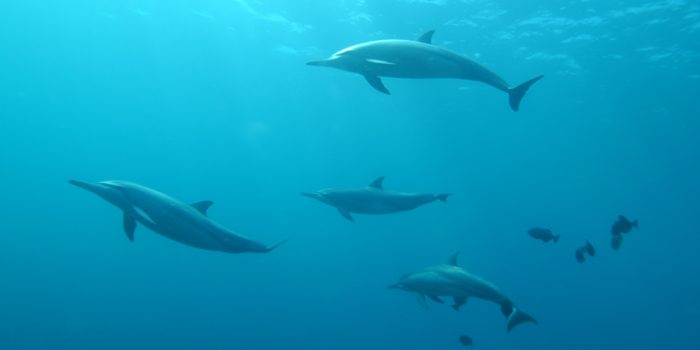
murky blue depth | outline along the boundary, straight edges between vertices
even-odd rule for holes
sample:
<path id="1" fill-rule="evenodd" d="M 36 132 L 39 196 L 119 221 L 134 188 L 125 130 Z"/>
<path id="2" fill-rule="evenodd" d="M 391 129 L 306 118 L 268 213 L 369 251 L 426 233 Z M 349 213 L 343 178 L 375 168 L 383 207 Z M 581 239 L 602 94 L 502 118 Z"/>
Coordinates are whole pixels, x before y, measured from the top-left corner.
<path id="1" fill-rule="evenodd" d="M 700 213 L 700 4 L 691 0 L 612 1 L 378 0 L 374 1 L 134 0 L 5 0 L 0 11 L 0 349 L 461 349 L 460 334 L 473 338 L 473 349 L 699 349 L 700 276 L 698 217 Z M 435 28 L 433 43 L 461 53 L 494 70 L 512 85 L 543 74 L 523 100 L 519 113 L 509 110 L 506 94 L 480 83 L 467 81 L 383 79 L 392 96 L 378 93 L 360 75 L 304 65 L 355 43 L 388 38 L 413 39 Z M 233 230 L 269 244 L 291 235 L 292 240 L 269 254 L 227 254 L 196 249 L 166 239 L 140 226 L 132 243 L 124 235 L 120 211 L 95 196 L 68 184 L 69 179 L 88 181 L 123 179 L 149 186 L 187 202 L 213 200 L 209 216 Z M 432 301 L 423 309 L 411 294 L 386 288 L 406 273 L 444 261 L 458 250 L 462 267 L 489 280 L 540 321 L 507 332 L 499 307 L 481 300 L 471 300 L 458 312 Z M 299 194 L 327 187 L 363 187 L 379 176 L 386 176 L 384 187 L 408 192 L 453 193 L 447 203 L 436 202 L 409 212 L 386 215 L 356 215 L 352 223 L 327 206 Z M 639 229 L 628 234 L 619 252 L 610 247 L 610 227 L 620 213 L 639 220 Z M 557 244 L 533 240 L 526 231 L 543 226 L 562 236 Z M 598 254 L 578 264 L 573 252 L 590 239 Z"/>

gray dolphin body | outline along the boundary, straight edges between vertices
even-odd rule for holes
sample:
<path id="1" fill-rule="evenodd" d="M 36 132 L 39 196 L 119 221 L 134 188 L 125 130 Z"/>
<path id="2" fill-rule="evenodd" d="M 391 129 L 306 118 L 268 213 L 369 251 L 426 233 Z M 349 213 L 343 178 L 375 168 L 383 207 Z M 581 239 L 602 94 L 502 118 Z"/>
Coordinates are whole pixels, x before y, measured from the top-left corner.
<path id="1" fill-rule="evenodd" d="M 122 210 L 124 214 L 123 219 L 124 229 L 129 240 L 133 241 L 135 228 L 139 223 L 153 231 L 178 242 L 194 247 L 209 250 L 231 253 L 242 253 L 246 252 L 263 253 L 269 252 L 284 242 L 271 246 L 267 246 L 231 231 L 207 217 L 207 209 L 214 203 L 210 201 L 203 201 L 191 204 L 187 204 L 165 194 L 138 184 L 124 181 L 107 181 L 95 183 L 87 183 L 71 179 L 70 183 L 96 194 Z"/>
<path id="2" fill-rule="evenodd" d="M 406 193 L 384 190 L 383 185 L 384 177 L 379 177 L 368 186 L 362 188 L 340 189 L 331 188 L 309 193 L 302 193 L 302 195 L 313 198 L 334 207 L 347 219 L 353 221 L 352 213 L 365 214 L 387 214 L 411 210 L 434 201 L 439 200 L 445 202 L 450 194 L 426 194 Z"/>
<path id="3" fill-rule="evenodd" d="M 531 316 L 518 309 L 496 286 L 480 277 L 470 273 L 463 268 L 457 265 L 457 252 L 446 263 L 422 269 L 404 276 L 399 282 L 389 287 L 416 293 L 421 303 L 425 303 L 425 295 L 440 303 L 444 303 L 439 297 L 452 297 L 454 301 L 453 308 L 458 311 L 461 306 L 465 304 L 468 298 L 473 297 L 493 302 L 501 306 L 501 311 L 508 320 L 507 329 L 509 331 L 519 324 L 530 322 L 537 324 L 536 320 Z"/>
<path id="4" fill-rule="evenodd" d="M 381 40 L 362 43 L 340 50 L 327 59 L 308 62 L 307 65 L 331 67 L 360 74 L 364 76 L 370 85 L 379 91 L 386 94 L 390 93 L 379 77 L 410 78 L 416 79 L 449 78 L 480 81 L 508 93 L 510 107 L 516 112 L 519 108 L 520 102 L 531 85 L 544 76 L 538 76 L 515 87 L 511 87 L 499 76 L 478 63 L 445 48 L 436 46 L 431 43 L 434 31 L 431 30 L 420 37 L 417 41 L 407 40 Z"/>

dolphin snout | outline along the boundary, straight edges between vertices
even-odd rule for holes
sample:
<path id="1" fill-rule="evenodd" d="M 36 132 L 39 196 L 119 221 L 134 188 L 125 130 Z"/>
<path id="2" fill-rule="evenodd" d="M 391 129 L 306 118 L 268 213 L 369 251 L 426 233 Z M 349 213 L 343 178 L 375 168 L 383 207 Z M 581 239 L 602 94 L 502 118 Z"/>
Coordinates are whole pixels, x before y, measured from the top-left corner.
<path id="1" fill-rule="evenodd" d="M 304 196 L 316 199 L 320 199 L 321 196 L 317 193 L 313 192 L 302 192 L 301 195 Z"/>
<path id="2" fill-rule="evenodd" d="M 322 66 L 327 64 L 327 61 L 325 60 L 317 60 L 315 61 L 310 61 L 306 63 L 307 65 L 314 66 Z"/>
<path id="3" fill-rule="evenodd" d="M 69 180 L 68 182 L 71 184 L 84 189 L 91 191 L 93 191 L 96 186 L 93 184 L 88 183 L 76 180 Z"/>

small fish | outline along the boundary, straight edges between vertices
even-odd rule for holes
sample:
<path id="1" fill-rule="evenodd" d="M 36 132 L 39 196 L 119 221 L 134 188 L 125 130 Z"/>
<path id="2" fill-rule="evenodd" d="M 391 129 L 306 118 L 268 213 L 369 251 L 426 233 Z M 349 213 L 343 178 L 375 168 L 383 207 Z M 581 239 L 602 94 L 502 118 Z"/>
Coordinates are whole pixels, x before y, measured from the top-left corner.
<path id="1" fill-rule="evenodd" d="M 473 345 L 473 341 L 472 340 L 469 336 L 463 335 L 462 334 L 459 338 L 460 343 L 465 346 L 469 346 Z"/>
<path id="2" fill-rule="evenodd" d="M 585 262 L 586 256 L 585 258 L 585 254 L 587 254 L 592 257 L 596 255 L 596 251 L 593 245 L 588 241 L 587 240 L 585 245 L 578 248 L 575 253 L 575 257 L 577 261 L 577 262 L 581 263 Z"/>
<path id="3" fill-rule="evenodd" d="M 637 220 L 631 221 L 625 217 L 619 214 L 617 221 L 613 224 L 611 228 L 611 232 L 613 236 L 622 234 L 622 233 L 626 234 L 630 232 L 634 228 L 638 228 L 638 224 Z"/>
<path id="4" fill-rule="evenodd" d="M 557 243 L 560 237 L 560 235 L 554 235 L 550 229 L 535 227 L 536 228 L 531 228 L 528 232 L 529 236 L 530 236 L 535 239 L 540 240 L 546 243 L 552 240 L 556 243 Z"/>
<path id="5" fill-rule="evenodd" d="M 623 239 L 623 236 L 620 234 L 614 234 L 611 241 L 611 247 L 615 250 L 619 250 L 620 247 Z"/>
<path id="6" fill-rule="evenodd" d="M 596 255 L 596 251 L 592 244 L 588 241 L 586 241 L 585 249 L 589 256 L 591 256 L 591 257 Z"/>

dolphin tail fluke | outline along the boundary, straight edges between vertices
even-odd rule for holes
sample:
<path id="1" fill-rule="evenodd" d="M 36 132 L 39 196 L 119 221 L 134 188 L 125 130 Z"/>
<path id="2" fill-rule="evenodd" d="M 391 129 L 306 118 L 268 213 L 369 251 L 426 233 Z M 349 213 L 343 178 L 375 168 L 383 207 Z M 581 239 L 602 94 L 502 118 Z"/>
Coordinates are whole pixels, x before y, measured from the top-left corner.
<path id="1" fill-rule="evenodd" d="M 530 323 L 538 324 L 538 322 L 530 315 L 514 307 L 512 312 L 508 319 L 507 331 L 509 332 L 515 327 L 520 324 L 525 323 L 532 322 Z"/>
<path id="2" fill-rule="evenodd" d="M 559 239 L 560 239 L 560 235 L 556 235 L 554 236 L 553 237 L 554 243 L 558 243 Z"/>
<path id="3" fill-rule="evenodd" d="M 517 111 L 519 110 L 519 106 L 522 99 L 525 95 L 528 90 L 532 85 L 543 77 L 543 75 L 536 77 L 525 82 L 515 87 L 508 90 L 509 98 L 509 103 L 512 110 Z"/>
<path id="4" fill-rule="evenodd" d="M 639 229 L 638 228 L 638 220 L 634 220 L 632 223 L 632 227 Z"/>
<path id="5" fill-rule="evenodd" d="M 267 247 L 260 252 L 265 253 L 266 253 L 270 252 L 280 246 L 284 244 L 292 238 L 290 237 L 287 238 L 273 245 Z"/>
<path id="6" fill-rule="evenodd" d="M 450 193 L 443 193 L 445 194 L 440 194 L 436 195 L 435 199 L 439 200 L 443 202 L 447 202 L 448 197 L 452 194 Z"/>

